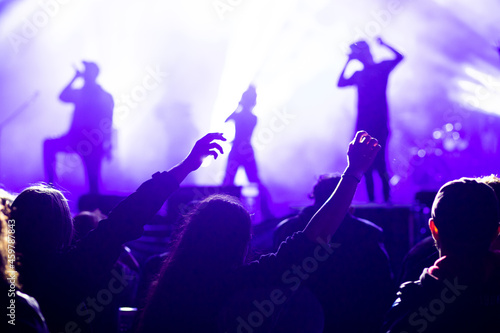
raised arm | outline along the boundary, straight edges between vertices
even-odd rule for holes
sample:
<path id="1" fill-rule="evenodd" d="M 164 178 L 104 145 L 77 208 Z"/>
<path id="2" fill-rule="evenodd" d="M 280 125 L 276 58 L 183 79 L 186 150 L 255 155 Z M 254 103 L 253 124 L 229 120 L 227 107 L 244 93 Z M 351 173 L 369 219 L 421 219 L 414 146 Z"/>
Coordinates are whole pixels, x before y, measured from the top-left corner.
<path id="1" fill-rule="evenodd" d="M 174 177 L 179 184 L 186 178 L 188 174 L 198 169 L 201 165 L 204 158 L 210 155 L 217 159 L 219 153 L 223 155 L 223 149 L 215 140 L 226 141 L 222 133 L 209 133 L 199 140 L 196 143 L 189 154 L 184 160 L 169 171 Z"/>
<path id="2" fill-rule="evenodd" d="M 80 71 L 76 70 L 75 74 L 71 81 L 68 84 L 63 90 L 59 96 L 59 99 L 64 102 L 72 102 L 75 98 L 75 89 L 72 88 L 73 83 L 80 77 L 83 75 Z"/>
<path id="3" fill-rule="evenodd" d="M 404 57 L 401 53 L 396 50 L 391 46 L 387 44 L 379 37 L 377 40 L 380 45 L 385 47 L 389 49 L 390 51 L 394 53 L 395 57 L 394 61 L 397 63 L 399 63 Z"/>
<path id="4" fill-rule="evenodd" d="M 352 59 L 351 55 L 349 55 L 349 57 L 345 65 L 344 66 L 339 78 L 337 85 L 338 87 L 342 87 L 354 85 L 355 84 L 354 77 L 354 76 L 349 77 L 351 78 L 346 78 L 345 76 L 345 72 L 347 68 L 348 65 Z"/>
<path id="5" fill-rule="evenodd" d="M 118 242 L 125 242 L 139 237 L 142 233 L 143 225 L 154 216 L 164 203 L 169 196 L 176 190 L 181 182 L 186 178 L 188 174 L 196 170 L 201 166 L 203 159 L 209 155 L 217 158 L 218 154 L 223 152 L 222 148 L 216 141 L 224 141 L 226 140 L 221 133 L 210 133 L 198 140 L 187 157 L 180 163 L 167 172 L 158 172 L 153 175 L 152 179 L 146 181 L 133 193 L 112 210 L 107 221 L 113 224 L 120 229 L 115 231 L 118 237 Z"/>
<path id="6" fill-rule="evenodd" d="M 364 131 L 358 131 L 354 140 L 349 144 L 348 153 L 348 165 L 343 174 L 342 178 L 334 192 L 321 208 L 312 218 L 304 229 L 304 233 L 309 240 L 317 242 L 329 242 L 332 236 L 338 228 L 343 220 L 348 210 L 356 190 L 357 185 L 363 175 L 372 163 L 376 155 L 381 148 L 377 140 Z"/>
<path id="7" fill-rule="evenodd" d="M 222 151 L 221 147 L 214 141 L 219 140 L 226 141 L 221 133 L 211 133 L 198 140 L 189 154 L 182 162 L 168 171 L 154 174 L 152 178 L 141 184 L 139 188 L 116 206 L 110 213 L 107 219 L 100 221 L 98 227 L 90 232 L 69 251 L 65 252 L 57 267 L 62 269 L 61 280 L 78 277 L 82 282 L 81 287 L 77 292 L 84 300 L 86 295 L 95 294 L 91 287 L 98 285 L 111 269 L 121 253 L 123 243 L 136 239 L 142 235 L 144 225 L 154 216 L 164 203 L 167 198 L 177 189 L 179 185 L 189 173 L 199 168 L 204 157 L 210 155 L 217 157 Z"/>

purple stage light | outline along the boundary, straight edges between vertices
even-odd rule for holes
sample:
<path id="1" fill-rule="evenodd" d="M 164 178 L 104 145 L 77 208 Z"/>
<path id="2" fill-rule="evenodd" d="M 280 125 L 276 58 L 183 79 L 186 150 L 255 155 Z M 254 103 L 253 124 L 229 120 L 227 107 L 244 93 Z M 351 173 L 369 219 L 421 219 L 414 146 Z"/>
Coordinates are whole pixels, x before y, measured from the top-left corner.
<path id="1" fill-rule="evenodd" d="M 1 102 L 0 125 L 37 90 L 38 98 L 17 117 L 2 128 L 0 142 L 0 182 L 10 189 L 19 190 L 29 183 L 43 180 L 42 143 L 45 138 L 61 135 L 67 130 L 73 110 L 56 99 L 73 72 L 72 64 L 89 58 L 99 64 L 102 72 L 98 82 L 115 98 L 114 138 L 115 142 L 112 158 L 103 162 L 103 192 L 108 193 L 128 193 L 154 171 L 168 169 L 182 158 L 197 137 L 210 130 L 223 130 L 231 140 L 233 127 L 223 122 L 236 107 L 241 94 L 251 82 L 259 89 L 255 113 L 259 118 L 253 139 L 261 177 L 277 205 L 304 204 L 317 175 L 342 170 L 345 165 L 345 147 L 352 137 L 356 115 L 356 91 L 341 91 L 334 85 L 346 59 L 346 46 L 362 38 L 367 39 L 376 61 L 391 56 L 374 41 L 379 35 L 403 52 L 406 58 L 391 75 L 388 88 L 391 134 L 388 146 L 388 157 L 394 202 L 411 203 L 415 192 L 461 176 L 498 172 L 500 109 L 500 58 L 494 46 L 500 38 L 497 22 L 500 2 L 492 0 L 476 3 L 464 0 L 414 1 L 356 0 L 346 3 L 298 0 L 222 2 L 228 6 L 222 16 L 212 1 L 175 2 L 158 0 L 145 4 L 132 0 L 71 2 L 45 1 L 43 6 L 36 1 L 13 1 L 0 12 L 0 98 Z M 85 191 L 83 167 L 69 156 L 59 156 L 65 179 L 62 185 L 77 196 Z M 223 156 L 187 180 L 190 184 L 218 185 L 222 180 L 227 159 Z M 355 200 L 363 203 L 366 199 L 364 186 L 360 186 Z"/>

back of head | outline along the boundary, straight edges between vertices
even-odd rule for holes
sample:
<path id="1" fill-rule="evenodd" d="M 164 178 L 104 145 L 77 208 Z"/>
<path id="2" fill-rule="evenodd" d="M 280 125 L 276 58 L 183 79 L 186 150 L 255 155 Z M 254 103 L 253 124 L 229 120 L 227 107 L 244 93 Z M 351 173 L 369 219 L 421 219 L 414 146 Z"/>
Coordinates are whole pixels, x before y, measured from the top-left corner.
<path id="1" fill-rule="evenodd" d="M 186 218 L 185 223 L 171 252 L 164 264 L 158 280 L 153 283 L 141 321 L 140 326 L 140 332 L 163 331 L 176 328 L 179 322 L 186 324 L 186 320 L 191 320 L 193 325 L 197 325 L 195 318 L 201 318 L 215 309 L 210 308 L 214 298 L 220 297 L 219 290 L 214 284 L 222 284 L 224 274 L 242 264 L 250 237 L 251 220 L 247 211 L 235 198 L 225 195 L 213 195 L 200 202 Z M 204 309 L 197 312 L 193 309 Z"/>
<path id="2" fill-rule="evenodd" d="M 498 201 L 494 192 L 491 187 L 474 179 L 468 178 L 461 178 L 447 183 L 440 189 L 434 201 L 432 209 L 432 217 L 439 232 L 439 247 L 446 248 L 448 252 L 459 253 L 474 253 L 487 251 L 497 232 L 500 218 Z"/>
<path id="3" fill-rule="evenodd" d="M 320 176 L 318 180 L 313 189 L 313 193 L 311 197 L 315 200 L 315 206 L 320 206 L 324 204 L 331 195 L 336 188 L 342 177 L 338 174 L 326 174 Z"/>
<path id="4" fill-rule="evenodd" d="M 16 241 L 17 239 L 16 251 L 23 253 L 35 253 L 40 254 L 48 252 L 61 250 L 70 244 L 72 238 L 73 226 L 69 207 L 65 198 L 60 191 L 45 185 L 35 185 L 27 188 L 20 193 L 14 201 L 12 205 L 12 217 L 15 221 L 16 227 Z"/>
<path id="5" fill-rule="evenodd" d="M 497 197 L 497 199 L 500 199 L 500 178 L 497 176 L 492 174 L 488 176 L 477 178 L 477 181 L 484 183 L 490 186 L 494 191 Z"/>
<path id="6" fill-rule="evenodd" d="M 173 252 L 174 259 L 181 258 L 186 263 L 190 263 L 198 267 L 202 267 L 208 264 L 215 266 L 222 270 L 242 264 L 250 238 L 251 219 L 247 211 L 235 198 L 225 195 L 212 195 L 202 201 L 188 214 L 176 248 Z"/>
<path id="7" fill-rule="evenodd" d="M 83 211 L 76 215 L 73 220 L 74 226 L 74 234 L 75 240 L 79 240 L 85 237 L 89 232 L 97 227 L 100 220 L 104 219 L 105 217 L 100 211 L 96 211 L 92 212 L 88 211 Z"/>

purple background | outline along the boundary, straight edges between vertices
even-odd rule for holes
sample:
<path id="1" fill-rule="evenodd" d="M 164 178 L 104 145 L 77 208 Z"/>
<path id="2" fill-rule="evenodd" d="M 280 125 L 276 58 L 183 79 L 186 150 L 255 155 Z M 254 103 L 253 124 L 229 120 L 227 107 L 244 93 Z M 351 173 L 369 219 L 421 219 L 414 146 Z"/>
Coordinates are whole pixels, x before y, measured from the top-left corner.
<path id="1" fill-rule="evenodd" d="M 405 55 L 405 59 L 391 75 L 388 92 L 392 133 L 388 149 L 394 203 L 409 204 L 418 190 L 437 188 L 448 180 L 463 176 L 476 176 L 499 172 L 500 58 L 494 47 L 500 39 L 500 2 L 493 0 L 375 1 L 371 0 L 333 1 L 310 0 L 172 1 L 159 0 L 141 1 L 122 0 L 40 1 L 17 0 L 0 2 L 0 122 L 2 126 L 0 141 L 0 181 L 8 190 L 19 191 L 30 183 L 44 180 L 42 161 L 42 143 L 45 138 L 58 136 L 67 132 L 72 114 L 72 106 L 58 101 L 57 96 L 74 74 L 74 66 L 81 68 L 81 60 L 95 61 L 101 68 L 100 84 L 115 97 L 115 146 L 112 159 L 103 162 L 102 193 L 127 194 L 154 172 L 170 168 L 185 156 L 196 139 L 209 131 L 223 131 L 230 140 L 234 134 L 234 126 L 223 121 L 235 109 L 241 94 L 252 81 L 257 87 L 258 99 L 255 111 L 259 118 L 254 141 L 261 177 L 271 193 L 277 215 L 286 212 L 287 207 L 309 204 L 307 196 L 319 174 L 344 170 L 346 163 L 345 150 L 353 135 L 355 116 L 355 89 L 337 89 L 336 82 L 346 60 L 347 45 L 361 38 L 368 40 L 377 61 L 392 55 L 373 41 L 378 35 Z M 68 196 L 73 202 L 86 191 L 83 168 L 78 159 L 69 155 L 60 155 L 59 172 L 61 186 L 73 194 Z M 226 156 L 191 175 L 185 184 L 216 185 L 222 181 Z M 366 202 L 365 187 L 360 186 L 354 202 Z M 380 184 L 375 176 L 377 200 L 381 200 Z M 238 184 L 246 184 L 243 172 L 238 178 Z M 354 63 L 348 72 L 356 70 Z"/>

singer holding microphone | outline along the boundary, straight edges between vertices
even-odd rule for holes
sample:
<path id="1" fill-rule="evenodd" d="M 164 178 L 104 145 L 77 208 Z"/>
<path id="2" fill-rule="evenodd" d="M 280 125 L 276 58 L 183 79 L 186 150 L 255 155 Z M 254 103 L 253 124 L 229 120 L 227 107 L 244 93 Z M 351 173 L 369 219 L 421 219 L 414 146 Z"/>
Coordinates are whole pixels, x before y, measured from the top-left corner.
<path id="1" fill-rule="evenodd" d="M 56 171 L 56 154 L 61 152 L 78 154 L 82 160 L 86 171 L 89 188 L 89 192 L 95 194 L 99 193 L 99 181 L 102 157 L 110 155 L 112 126 L 114 104 L 113 97 L 100 86 L 96 81 L 99 74 L 99 68 L 96 63 L 83 61 L 84 70 L 75 69 L 74 77 L 63 90 L 59 97 L 60 101 L 74 105 L 73 118 L 68 132 L 60 137 L 45 140 L 43 148 L 44 164 L 47 181 L 53 184 L 57 182 Z M 75 83 L 83 79 L 83 85 L 78 88 Z M 75 167 L 72 165 L 65 165 L 65 167 Z"/>

